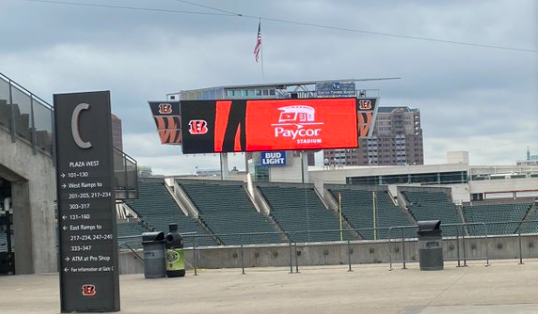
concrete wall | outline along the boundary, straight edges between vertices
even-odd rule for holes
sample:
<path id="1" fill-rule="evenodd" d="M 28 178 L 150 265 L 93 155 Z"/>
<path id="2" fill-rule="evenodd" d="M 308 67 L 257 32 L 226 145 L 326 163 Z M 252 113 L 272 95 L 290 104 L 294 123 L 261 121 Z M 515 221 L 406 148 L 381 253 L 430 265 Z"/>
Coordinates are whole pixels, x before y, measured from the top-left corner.
<path id="1" fill-rule="evenodd" d="M 270 213 L 270 207 L 265 200 L 260 191 L 256 187 L 252 186 L 253 192 L 253 197 L 255 205 L 258 211 L 264 215 L 268 216 Z"/>
<path id="2" fill-rule="evenodd" d="M 118 261 L 119 263 L 120 274 L 131 274 L 144 273 L 144 265 L 142 261 L 136 257 L 133 252 L 128 251 L 120 252 Z M 138 251 L 138 255 L 143 258 L 143 251 Z"/>
<path id="3" fill-rule="evenodd" d="M 464 184 L 458 184 L 436 185 L 421 185 L 421 187 L 425 187 L 440 188 L 438 187 L 446 188 L 450 188 L 451 190 L 451 197 L 453 202 L 457 204 L 461 204 L 463 202 L 469 202 L 471 199 L 470 188 L 468 183 Z M 407 185 L 399 185 L 402 186 L 409 186 Z"/>
<path id="4" fill-rule="evenodd" d="M 520 178 L 518 179 L 506 179 L 471 181 L 469 183 L 470 189 L 470 193 L 501 192 L 521 191 L 525 191 L 538 190 L 538 178 Z"/>
<path id="5" fill-rule="evenodd" d="M 56 195 L 55 169 L 52 162 L 52 158 L 40 153 L 33 155 L 32 148 L 20 140 L 12 144 L 11 135 L 7 132 L 0 130 L 0 176 L 12 182 L 12 192 L 14 228 L 15 266 L 17 274 L 44 273 L 56 271 L 57 267 L 56 246 L 56 223 L 54 215 L 54 202 Z"/>
<path id="6" fill-rule="evenodd" d="M 243 247 L 243 262 L 245 267 L 289 267 L 291 257 L 294 267 L 296 262 L 295 258 L 297 254 L 297 263 L 301 266 L 328 265 L 344 265 L 348 263 L 348 243 L 330 243 L 298 244 L 296 248 L 287 244 L 265 245 L 251 245 Z M 351 264 L 388 263 L 391 257 L 393 263 L 401 263 L 405 249 L 406 262 L 418 261 L 418 243 L 415 239 L 404 242 L 403 247 L 401 242 L 375 241 L 350 242 Z M 465 238 L 465 246 L 462 239 L 459 240 L 459 253 L 463 263 L 463 256 L 464 246 L 467 259 L 485 260 L 488 255 L 490 259 L 519 259 L 519 242 L 517 236 L 497 236 L 485 238 Z M 196 248 L 196 264 L 198 268 L 216 269 L 221 268 L 241 268 L 241 248 L 236 246 Z M 131 253 L 121 253 L 120 258 L 120 271 L 123 273 L 144 272 L 140 261 L 135 259 Z M 523 258 L 538 258 L 538 235 L 521 236 Z M 444 239 L 443 244 L 444 261 L 457 260 L 458 254 L 458 245 L 455 239 Z M 186 249 L 185 257 L 189 265 L 194 264 L 194 253 L 192 249 Z"/>
<path id="7" fill-rule="evenodd" d="M 302 171 L 301 161 L 301 157 L 295 157 L 288 155 L 287 158 L 287 166 L 275 166 L 269 167 L 269 182 L 282 182 L 301 183 L 302 179 L 301 171 Z M 309 182 L 308 179 L 308 175 L 305 175 L 305 182 Z M 308 169 L 308 165 L 304 165 L 304 169 Z"/>
<path id="8" fill-rule="evenodd" d="M 366 176 L 392 175 L 413 173 L 414 174 L 443 172 L 462 171 L 469 171 L 469 165 L 459 164 L 440 164 L 438 165 L 419 165 L 397 166 L 375 166 L 349 167 L 329 169 L 323 169 L 311 167 L 309 172 L 311 184 L 317 181 L 322 181 L 326 183 L 337 184 L 346 184 L 346 177 Z"/>

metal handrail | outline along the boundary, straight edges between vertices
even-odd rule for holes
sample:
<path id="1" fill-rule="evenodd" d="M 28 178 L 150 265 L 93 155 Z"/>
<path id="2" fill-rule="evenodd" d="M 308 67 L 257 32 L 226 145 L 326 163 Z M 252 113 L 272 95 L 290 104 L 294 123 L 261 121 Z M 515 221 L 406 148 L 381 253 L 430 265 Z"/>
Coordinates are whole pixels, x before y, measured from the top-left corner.
<path id="1" fill-rule="evenodd" d="M 7 82 L 18 89 L 22 92 L 26 93 L 29 96 L 33 98 L 38 100 L 45 107 L 52 110 L 53 106 L 49 104 L 49 103 L 33 93 L 20 84 L 13 80 L 9 77 L 1 72 L 0 73 L 0 79 L 1 79 Z"/>
<path id="2" fill-rule="evenodd" d="M 193 244 L 192 248 L 194 256 L 193 267 L 196 276 L 197 273 L 198 255 L 196 254 L 199 247 L 197 244 L 197 239 L 204 238 L 235 236 L 239 237 L 239 244 L 232 246 L 239 248 L 241 261 L 242 274 L 245 274 L 244 252 L 243 252 L 245 245 L 244 238 L 249 235 L 256 235 L 260 236 L 267 235 L 286 235 L 288 241 L 286 242 L 267 244 L 274 245 L 288 246 L 290 259 L 289 263 L 290 273 L 294 273 L 294 265 L 295 267 L 295 273 L 299 273 L 299 267 L 297 249 L 297 242 L 291 240 L 291 236 L 298 234 L 311 233 L 334 233 L 342 231 L 352 231 L 359 232 L 362 230 L 388 230 L 388 238 L 382 241 L 389 241 L 389 269 L 392 270 L 392 251 L 391 247 L 392 239 L 392 230 L 402 229 L 402 242 L 403 268 L 406 269 L 405 248 L 405 239 L 411 239 L 403 235 L 403 229 L 417 228 L 417 224 L 409 226 L 395 226 L 387 228 L 342 229 L 320 230 L 304 230 L 288 232 L 254 232 L 234 233 L 214 234 L 210 235 L 206 234 L 188 233 L 182 234 L 184 239 L 191 239 Z M 487 223 L 481 222 L 444 224 L 443 227 L 461 227 L 469 225 L 483 226 L 485 230 L 485 234 L 478 237 L 486 240 L 492 236 L 487 233 L 487 226 L 492 225 L 520 223 L 520 225 L 528 223 L 538 223 L 538 219 L 528 221 L 518 221 L 496 222 Z M 317 242 L 318 243 L 343 244 L 347 246 L 348 268 L 348 272 L 352 272 L 352 261 L 351 256 L 353 253 L 351 249 L 351 241 L 349 238 L 343 241 Z M 521 228 L 518 228 L 518 233 L 511 235 L 518 236 L 519 246 L 519 264 L 523 265 L 522 243 L 521 236 Z M 462 234 L 463 248 L 463 267 L 467 266 L 467 260 L 472 260 L 466 256 L 465 245 L 465 233 Z M 456 237 L 458 267 L 460 267 L 459 228 Z M 489 251 L 487 243 L 485 249 L 486 257 L 474 259 L 486 259 L 486 266 L 490 266 Z M 129 239 L 140 238 L 140 235 L 120 237 L 117 239 Z M 354 243 L 364 242 L 364 240 L 353 240 Z M 310 242 L 304 242 L 302 245 L 308 246 Z M 295 255 L 295 260 L 292 256 Z"/>

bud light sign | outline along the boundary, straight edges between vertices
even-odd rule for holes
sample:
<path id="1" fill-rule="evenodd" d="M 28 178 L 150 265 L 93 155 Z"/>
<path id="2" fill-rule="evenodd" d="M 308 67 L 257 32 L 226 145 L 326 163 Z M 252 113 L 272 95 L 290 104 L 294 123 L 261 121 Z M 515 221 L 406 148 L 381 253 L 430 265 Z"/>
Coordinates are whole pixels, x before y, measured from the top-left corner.
<path id="1" fill-rule="evenodd" d="M 278 151 L 274 152 L 261 152 L 261 165 L 266 166 L 285 166 L 286 164 L 286 155 L 285 151 Z"/>

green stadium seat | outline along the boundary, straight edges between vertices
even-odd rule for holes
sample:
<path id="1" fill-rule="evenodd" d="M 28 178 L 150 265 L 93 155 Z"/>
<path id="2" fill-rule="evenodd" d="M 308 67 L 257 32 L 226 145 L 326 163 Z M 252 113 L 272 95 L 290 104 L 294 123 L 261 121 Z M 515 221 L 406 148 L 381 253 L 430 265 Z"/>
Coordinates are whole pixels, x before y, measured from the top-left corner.
<path id="1" fill-rule="evenodd" d="M 267 218 L 258 212 L 250 200 L 241 182 L 223 183 L 196 182 L 176 180 L 177 183 L 186 193 L 198 210 L 200 219 L 205 223 L 214 234 L 218 235 L 219 239 L 226 245 L 253 244 L 263 244 L 282 243 L 281 239 Z M 239 233 L 265 233 L 256 235 L 247 235 L 223 236 L 223 234 L 236 234 Z"/>
<path id="2" fill-rule="evenodd" d="M 390 200 L 390 196 L 386 190 L 382 190 L 374 192 L 370 191 L 342 188 L 334 189 L 328 188 L 329 191 L 337 201 L 340 194 L 342 201 L 342 212 L 350 224 L 360 232 L 364 238 L 368 240 L 381 239 L 388 239 L 388 228 L 396 226 L 411 226 L 415 225 L 409 221 L 401 210 Z M 405 237 L 416 237 L 416 231 L 411 228 L 403 230 Z M 392 238 L 401 237 L 401 229 L 393 229 Z M 377 228 L 377 232 L 373 231 Z"/>
<path id="3" fill-rule="evenodd" d="M 134 200 L 127 200 L 126 204 L 138 214 L 140 219 L 156 230 L 167 233 L 169 224 L 174 223 L 178 224 L 180 234 L 181 233 L 195 234 L 203 237 L 197 238 L 196 246 L 204 246 L 217 245 L 217 242 L 206 232 L 204 228 L 200 225 L 192 218 L 187 216 L 182 212 L 169 193 L 164 185 L 164 181 L 148 181 L 150 182 L 141 181 L 139 184 L 139 198 Z M 193 238 L 189 238 L 185 240 L 185 245 L 189 246 L 193 244 Z"/>
<path id="4" fill-rule="evenodd" d="M 122 237 L 135 236 L 140 236 L 144 232 L 149 231 L 140 224 L 141 223 L 130 221 L 128 222 L 118 221 L 117 226 L 117 231 L 118 241 L 120 244 L 120 249 L 127 248 L 126 244 L 133 249 L 138 249 L 142 248 L 140 239 L 121 239 Z"/>
<path id="5" fill-rule="evenodd" d="M 516 223 L 490 224 L 486 226 L 488 235 L 495 235 L 512 234 L 517 233 L 518 227 L 529 211 L 533 203 L 500 203 L 498 204 L 479 204 L 469 205 L 464 207 L 464 216 L 467 222 L 484 223 L 505 222 L 516 221 Z M 483 226 L 469 226 L 468 230 L 471 235 L 484 235 L 486 231 Z M 532 224 L 528 226 L 523 225 L 522 233 L 528 230 L 532 230 L 535 224 Z M 533 217 L 529 217 L 534 221 Z"/>
<path id="6" fill-rule="evenodd" d="M 443 224 L 458 224 L 462 223 L 458 213 L 454 204 L 450 199 L 450 196 L 443 192 L 439 192 L 426 190 L 424 191 L 402 191 L 402 193 L 407 199 L 409 211 L 416 221 L 431 220 L 440 220 L 443 233 L 443 236 L 456 236 L 458 233 L 463 235 L 463 229 L 460 227 L 449 226 L 443 227 Z"/>
<path id="7" fill-rule="evenodd" d="M 317 242 L 340 241 L 340 232 L 336 231 L 328 233 L 318 232 L 326 230 L 339 230 L 339 222 L 338 215 L 331 211 L 326 209 L 312 187 L 283 186 L 257 186 L 264 196 L 271 209 L 271 215 L 278 224 L 284 231 L 289 232 L 292 240 L 296 242 Z M 352 239 L 359 239 L 352 233 L 345 231 L 343 233 L 343 240 Z"/>

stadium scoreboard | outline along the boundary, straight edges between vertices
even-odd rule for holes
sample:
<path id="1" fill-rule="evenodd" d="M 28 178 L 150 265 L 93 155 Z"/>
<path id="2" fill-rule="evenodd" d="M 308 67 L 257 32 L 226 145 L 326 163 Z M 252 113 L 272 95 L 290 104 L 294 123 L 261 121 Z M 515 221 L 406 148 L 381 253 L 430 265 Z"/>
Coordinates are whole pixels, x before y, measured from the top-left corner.
<path id="1" fill-rule="evenodd" d="M 357 148 L 359 144 L 359 138 L 370 136 L 374 122 L 374 114 L 377 109 L 377 98 L 363 99 L 346 97 L 340 98 L 276 99 L 248 99 L 200 100 L 172 102 L 149 102 L 162 144 L 181 144 L 184 154 L 210 153 L 306 150 Z"/>

